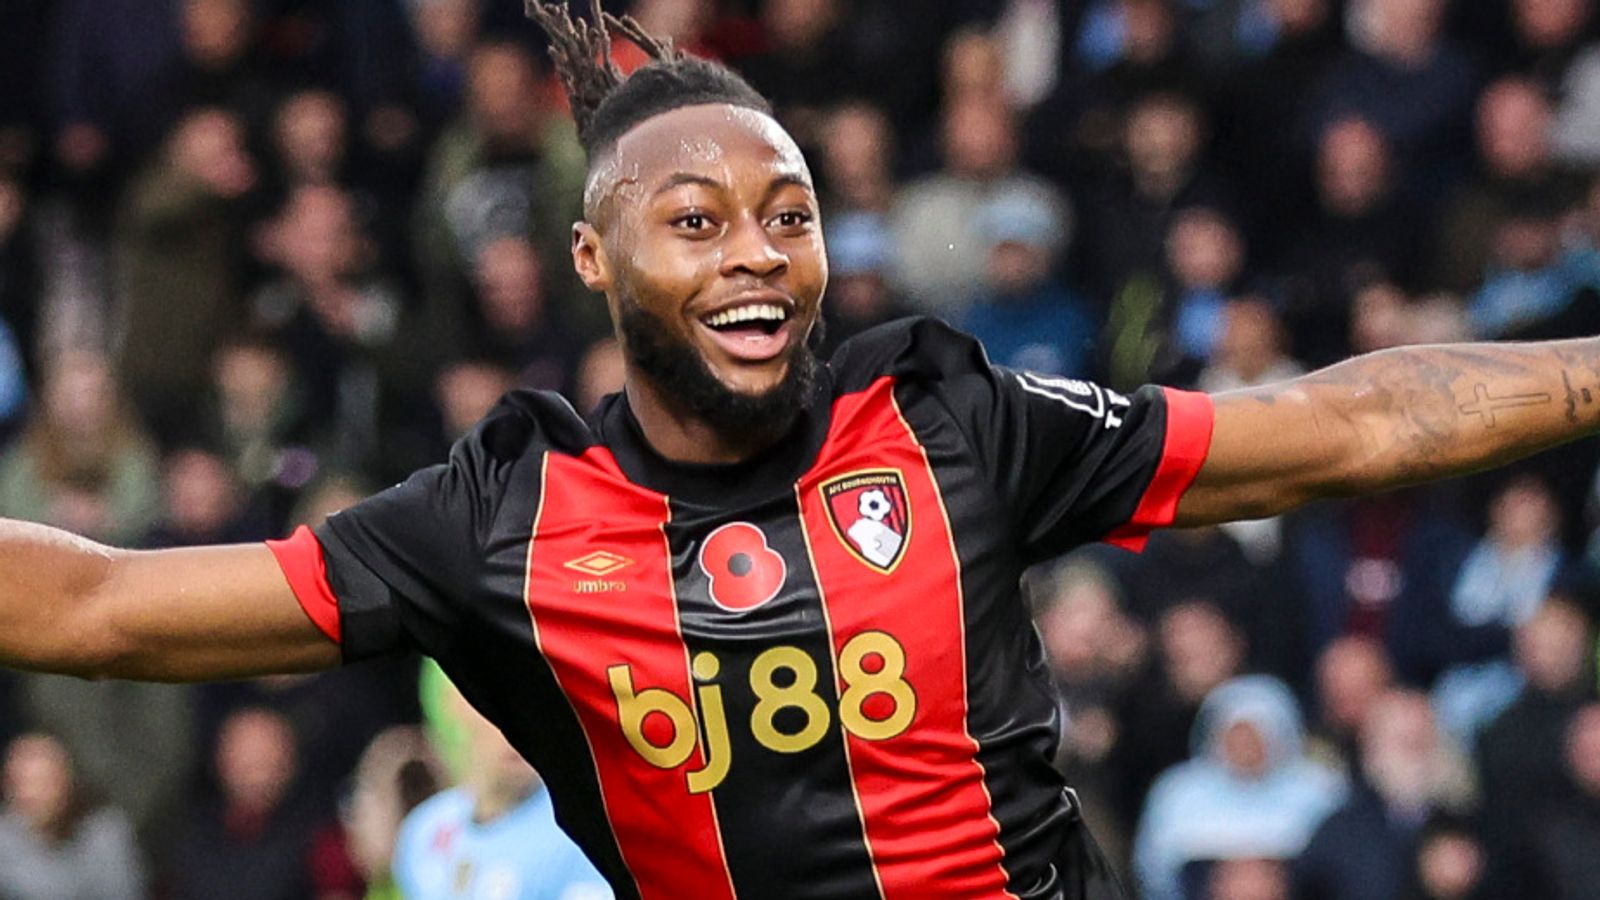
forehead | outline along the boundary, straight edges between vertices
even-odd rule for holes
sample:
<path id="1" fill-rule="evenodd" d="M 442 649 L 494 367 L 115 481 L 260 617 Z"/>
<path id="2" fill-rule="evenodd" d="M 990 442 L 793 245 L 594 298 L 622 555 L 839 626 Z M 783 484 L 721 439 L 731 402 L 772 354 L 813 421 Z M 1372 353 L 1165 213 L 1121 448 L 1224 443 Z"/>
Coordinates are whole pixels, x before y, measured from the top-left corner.
<path id="1" fill-rule="evenodd" d="M 649 193 L 674 176 L 682 173 L 704 176 L 729 185 L 750 178 L 765 184 L 776 177 L 794 176 L 810 184 L 809 170 L 800 149 L 786 130 L 770 116 L 756 110 L 724 104 L 708 104 L 678 108 L 645 120 L 619 138 L 610 154 L 595 171 L 590 188 L 608 192 L 614 184 Z"/>

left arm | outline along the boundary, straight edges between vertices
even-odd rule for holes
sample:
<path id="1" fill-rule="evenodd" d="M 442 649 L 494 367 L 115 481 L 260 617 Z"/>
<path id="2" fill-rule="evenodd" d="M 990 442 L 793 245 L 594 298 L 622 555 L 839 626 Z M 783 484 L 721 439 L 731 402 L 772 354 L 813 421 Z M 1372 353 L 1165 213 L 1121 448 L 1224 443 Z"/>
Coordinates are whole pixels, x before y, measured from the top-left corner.
<path id="1" fill-rule="evenodd" d="M 1290 381 L 1216 395 L 1212 446 L 1196 479 L 1179 504 L 1174 525 L 1180 527 L 1271 516 L 1316 499 L 1373 492 L 1487 469 L 1600 430 L 1600 337 L 1535 343 L 1481 343 L 1397 348 L 1360 356 Z"/>

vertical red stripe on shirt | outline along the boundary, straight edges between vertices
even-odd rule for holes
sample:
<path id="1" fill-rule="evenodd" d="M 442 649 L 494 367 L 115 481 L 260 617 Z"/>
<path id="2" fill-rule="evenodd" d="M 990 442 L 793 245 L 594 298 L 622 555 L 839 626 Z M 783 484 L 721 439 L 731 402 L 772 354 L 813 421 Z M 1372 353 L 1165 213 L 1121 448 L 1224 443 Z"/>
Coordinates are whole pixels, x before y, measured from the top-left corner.
<path id="1" fill-rule="evenodd" d="M 939 489 L 923 450 L 894 405 L 891 378 L 882 378 L 862 393 L 847 395 L 835 402 L 831 432 L 814 468 L 798 484 L 802 517 L 832 635 L 835 658 L 839 663 L 851 639 L 867 631 L 884 631 L 904 650 L 904 680 L 916 694 L 915 715 L 902 733 L 870 741 L 847 731 L 847 749 L 870 850 L 885 900 L 926 896 L 935 885 L 942 898 L 989 898 L 1006 896 L 1007 877 L 975 740 L 967 730 L 966 647 L 960 566 Z M 903 480 L 909 514 L 907 542 L 899 563 L 886 573 L 866 563 L 844 544 L 850 522 L 831 523 L 822 486 L 855 470 L 896 470 Z M 886 696 L 868 697 L 868 714 L 887 719 Z M 840 695 L 844 699 L 850 686 L 841 667 Z M 852 704 L 841 698 L 841 722 Z"/>
<path id="2" fill-rule="evenodd" d="M 623 859 L 645 899 L 674 897 L 733 898 L 711 795 L 688 793 L 685 773 L 705 766 L 698 746 L 683 765 L 658 769 L 636 751 L 624 735 L 607 669 L 625 664 L 635 692 L 659 688 L 693 705 L 689 661 L 679 625 L 664 527 L 670 514 L 666 497 L 627 482 L 609 452 L 597 447 L 578 457 L 548 453 L 529 553 L 526 596 L 538 645 L 580 722 L 591 751 L 606 813 Z M 653 734 L 658 724 L 646 718 L 645 730 Z"/>
<path id="3" fill-rule="evenodd" d="M 341 638 L 340 618 L 337 600 L 327 580 L 325 558 L 320 544 L 311 530 L 302 524 L 288 539 L 265 541 L 268 547 L 274 555 L 295 597 L 312 622 L 333 642 L 339 643 Z"/>
<path id="4" fill-rule="evenodd" d="M 1197 476 L 1209 451 L 1214 421 L 1214 408 L 1210 396 L 1204 393 L 1163 388 L 1167 417 L 1161 460 L 1131 519 L 1107 535 L 1105 542 L 1137 552 L 1143 549 L 1152 530 L 1169 525 L 1174 521 L 1179 501 Z"/>

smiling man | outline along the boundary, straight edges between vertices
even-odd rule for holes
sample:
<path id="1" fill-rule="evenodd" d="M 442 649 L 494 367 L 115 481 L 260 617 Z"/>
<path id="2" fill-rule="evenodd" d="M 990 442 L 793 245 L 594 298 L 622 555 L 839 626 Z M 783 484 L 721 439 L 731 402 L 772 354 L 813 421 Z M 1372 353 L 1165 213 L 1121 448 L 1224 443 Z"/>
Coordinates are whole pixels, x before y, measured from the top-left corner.
<path id="1" fill-rule="evenodd" d="M 729 70 L 675 53 L 624 18 L 573 22 L 562 7 L 534 4 L 529 11 L 549 33 L 591 163 L 585 219 L 574 227 L 573 262 L 586 284 L 606 299 L 626 354 L 627 388 L 582 416 L 553 393 L 513 392 L 440 464 L 282 543 L 128 553 L 27 522 L 0 522 L 0 663 L 94 677 L 194 680 L 313 669 L 413 649 L 430 655 L 546 778 L 558 818 L 622 898 L 1107 897 L 1116 889 L 1078 824 L 1070 794 L 1050 764 L 1059 736 L 1058 709 L 1017 581 L 1026 566 L 1092 540 L 1137 548 L 1151 529 L 1271 515 L 1312 499 L 1389 488 L 1493 465 L 1600 429 L 1600 341 L 1407 348 L 1355 359 L 1294 381 L 1215 397 L 1151 387 L 1126 397 L 1093 384 L 990 366 L 976 342 L 933 320 L 908 320 L 861 335 L 823 364 L 809 350 L 828 275 L 815 194 L 806 162 L 759 96 Z M 626 79 L 608 62 L 609 24 L 655 60 Z"/>

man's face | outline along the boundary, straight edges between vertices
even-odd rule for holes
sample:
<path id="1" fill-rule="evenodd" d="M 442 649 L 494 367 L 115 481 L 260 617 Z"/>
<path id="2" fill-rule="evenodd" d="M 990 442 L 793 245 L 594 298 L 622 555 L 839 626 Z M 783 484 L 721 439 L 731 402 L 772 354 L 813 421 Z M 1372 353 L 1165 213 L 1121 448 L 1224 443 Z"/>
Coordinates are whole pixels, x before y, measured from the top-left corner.
<path id="1" fill-rule="evenodd" d="M 732 424 L 718 410 L 753 416 L 784 411 L 764 409 L 763 399 L 785 397 L 790 405 L 803 400 L 814 360 L 806 347 L 828 276 L 817 203 L 810 173 L 795 143 L 772 118 L 754 111 L 720 104 L 686 107 L 648 119 L 623 136 L 590 180 L 588 220 L 575 230 L 574 261 L 588 287 L 606 292 L 626 351 L 630 378 L 648 379 L 667 401 L 718 426 Z"/>

